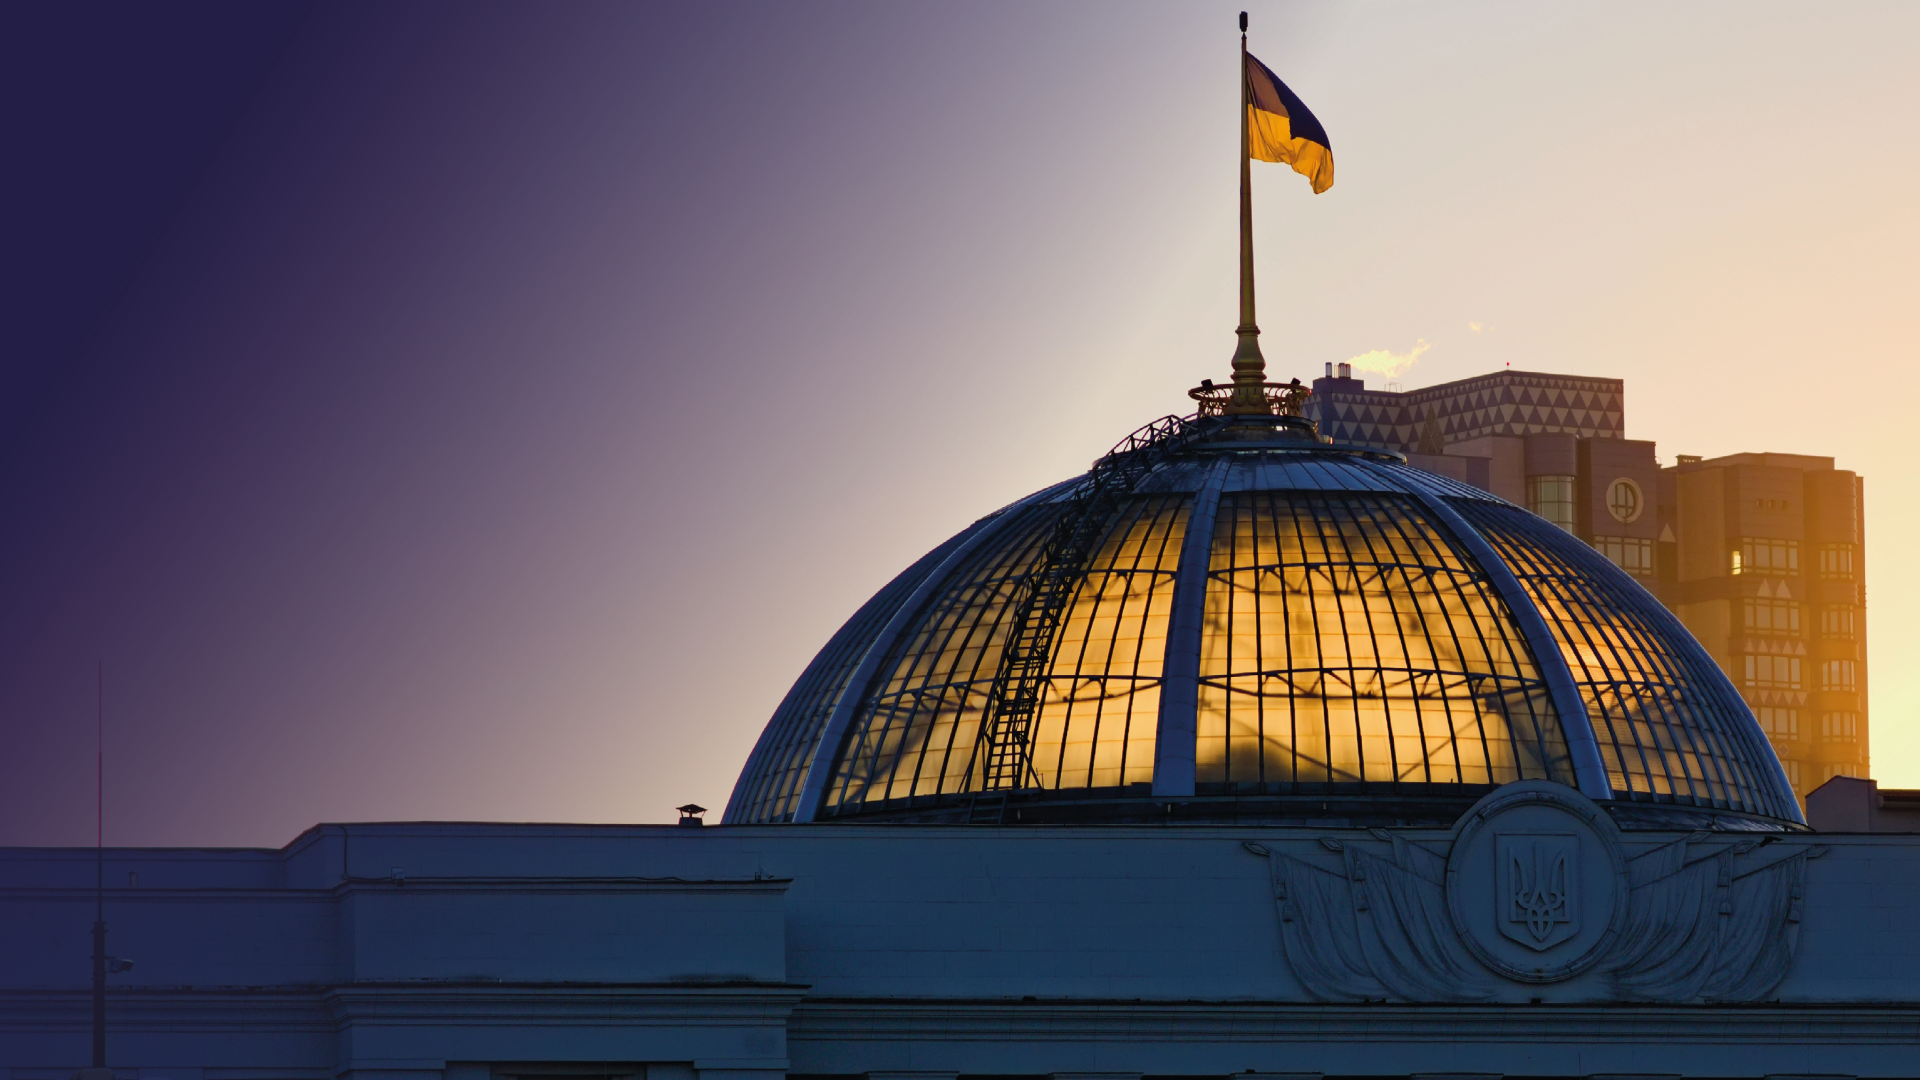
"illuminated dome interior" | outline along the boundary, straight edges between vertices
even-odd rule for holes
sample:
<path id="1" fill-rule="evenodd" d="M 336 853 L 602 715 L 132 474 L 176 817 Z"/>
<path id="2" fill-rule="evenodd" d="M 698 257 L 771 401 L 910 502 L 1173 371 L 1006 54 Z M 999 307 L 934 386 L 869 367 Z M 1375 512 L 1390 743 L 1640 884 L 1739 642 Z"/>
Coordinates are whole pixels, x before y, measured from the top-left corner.
<path id="1" fill-rule="evenodd" d="M 1327 445 L 1297 416 L 1214 416 L 1164 421 L 1135 435 L 1086 475 L 1042 491 L 982 519 L 908 568 L 855 614 L 809 665 L 766 727 L 732 795 L 725 822 L 1117 823 L 1342 821 L 1375 824 L 1448 822 L 1493 786 L 1527 777 L 1563 782 L 1607 803 L 1623 823 L 1766 829 L 1801 820 L 1795 800 L 1764 737 L 1727 679 L 1678 621 L 1632 579 L 1571 535 L 1491 494 L 1406 466 L 1396 454 Z"/>

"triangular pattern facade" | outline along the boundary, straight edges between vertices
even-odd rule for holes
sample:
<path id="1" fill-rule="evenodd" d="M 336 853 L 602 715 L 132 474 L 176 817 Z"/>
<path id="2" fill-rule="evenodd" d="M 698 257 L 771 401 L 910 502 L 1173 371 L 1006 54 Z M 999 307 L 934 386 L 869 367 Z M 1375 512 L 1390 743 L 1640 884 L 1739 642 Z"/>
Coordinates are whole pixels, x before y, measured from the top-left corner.
<path id="1" fill-rule="evenodd" d="M 1447 444 L 1490 435 L 1566 434 L 1581 437 L 1624 438 L 1624 385 L 1621 380 L 1507 370 L 1409 392 L 1369 390 L 1358 379 L 1316 379 L 1307 414 L 1319 422 L 1322 433 L 1337 442 L 1415 453 L 1428 420 L 1434 420 Z"/>

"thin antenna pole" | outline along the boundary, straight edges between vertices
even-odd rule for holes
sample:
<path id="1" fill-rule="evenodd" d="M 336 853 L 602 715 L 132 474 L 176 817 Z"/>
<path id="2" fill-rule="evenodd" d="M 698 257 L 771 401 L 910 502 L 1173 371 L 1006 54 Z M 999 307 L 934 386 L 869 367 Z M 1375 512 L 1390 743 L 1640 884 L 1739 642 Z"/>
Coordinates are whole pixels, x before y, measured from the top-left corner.
<path id="1" fill-rule="evenodd" d="M 96 912 L 97 919 L 103 918 L 104 874 L 103 850 L 104 830 L 104 668 L 103 661 L 97 661 L 96 714 Z"/>
<path id="2" fill-rule="evenodd" d="M 96 768 L 96 919 L 93 925 L 92 1038 L 92 1064 L 94 1068 L 106 1068 L 106 991 L 107 959 L 106 947 L 107 927 L 104 916 L 104 665 L 100 660 L 97 665 Z"/>
<path id="3" fill-rule="evenodd" d="M 1248 14 L 1241 11 L 1239 21 L 1241 32 L 1238 78 L 1240 86 L 1240 130 L 1239 153 L 1240 190 L 1240 320 L 1237 328 L 1238 344 L 1232 360 L 1234 392 L 1224 411 L 1229 414 L 1265 414 L 1270 412 L 1265 399 L 1265 362 L 1258 343 L 1259 330 L 1256 322 L 1253 253 L 1250 136 L 1247 37 Z"/>

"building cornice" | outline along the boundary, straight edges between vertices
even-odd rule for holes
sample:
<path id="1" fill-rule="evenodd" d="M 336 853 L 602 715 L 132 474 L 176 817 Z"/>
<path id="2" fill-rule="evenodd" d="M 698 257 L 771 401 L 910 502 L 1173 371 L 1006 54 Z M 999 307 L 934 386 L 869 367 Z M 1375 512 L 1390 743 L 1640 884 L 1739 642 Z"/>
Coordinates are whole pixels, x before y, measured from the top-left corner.
<path id="1" fill-rule="evenodd" d="M 977 999 L 808 998 L 789 1018 L 789 1039 L 795 1042 L 1028 1040 L 1042 1042 L 1469 1042 L 1734 1043 L 1758 1045 L 1815 1042 L 1920 1044 L 1920 1004 L 1811 1004 L 1774 1002 L 1745 1004 L 1580 1003 L 1505 1004 L 1317 1003 L 1233 1000 L 1128 1001 L 1054 1000 L 983 1002 Z"/>

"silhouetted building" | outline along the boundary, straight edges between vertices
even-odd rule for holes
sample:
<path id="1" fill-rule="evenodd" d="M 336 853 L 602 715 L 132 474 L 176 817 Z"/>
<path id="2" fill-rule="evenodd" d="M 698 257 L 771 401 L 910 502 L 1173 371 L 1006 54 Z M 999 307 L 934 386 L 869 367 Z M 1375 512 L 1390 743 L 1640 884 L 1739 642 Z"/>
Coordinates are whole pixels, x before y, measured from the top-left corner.
<path id="1" fill-rule="evenodd" d="M 1489 490 L 1574 533 L 1631 575 L 1674 611 L 1738 688 L 1762 725 L 1800 798 L 1832 777 L 1868 775 L 1868 738 L 1862 481 L 1855 473 L 1834 468 L 1833 458 L 1764 453 L 1737 454 L 1708 460 L 1684 455 L 1662 470 L 1652 441 L 1624 439 L 1624 383 L 1619 380 L 1507 370 L 1403 393 L 1369 390 L 1342 365 L 1329 365 L 1327 377 L 1315 381 L 1309 411 L 1332 440 L 1402 451 L 1413 465 Z"/>
<path id="2" fill-rule="evenodd" d="M 1920 833 L 1920 789 L 1880 789 L 1874 780 L 1836 775 L 1808 794 L 1805 799 L 1809 825 L 1820 832 L 1853 832 Z"/>

